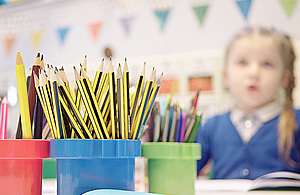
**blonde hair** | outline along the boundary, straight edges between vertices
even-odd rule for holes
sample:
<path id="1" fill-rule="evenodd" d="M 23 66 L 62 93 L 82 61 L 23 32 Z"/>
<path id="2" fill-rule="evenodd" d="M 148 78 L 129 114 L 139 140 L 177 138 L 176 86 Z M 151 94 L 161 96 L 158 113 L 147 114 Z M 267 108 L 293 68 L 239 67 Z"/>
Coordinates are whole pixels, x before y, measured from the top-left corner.
<path id="1" fill-rule="evenodd" d="M 280 51 L 281 57 L 285 66 L 285 70 L 289 72 L 290 76 L 287 87 L 284 88 L 285 94 L 285 101 L 283 110 L 280 115 L 278 125 L 278 148 L 280 156 L 285 160 L 289 165 L 296 166 L 296 162 L 291 159 L 290 156 L 291 150 L 294 144 L 295 136 L 295 130 L 297 129 L 298 125 L 295 119 L 293 109 L 293 90 L 295 86 L 294 66 L 294 62 L 296 58 L 293 45 L 291 40 L 289 36 L 274 29 L 258 28 L 248 28 L 250 27 L 244 29 L 234 37 L 228 45 L 225 56 L 225 64 L 227 61 L 228 55 L 234 42 L 240 38 L 245 36 L 249 36 L 255 33 L 259 33 L 259 34 L 272 37 L 275 42 L 278 43 L 278 47 Z"/>

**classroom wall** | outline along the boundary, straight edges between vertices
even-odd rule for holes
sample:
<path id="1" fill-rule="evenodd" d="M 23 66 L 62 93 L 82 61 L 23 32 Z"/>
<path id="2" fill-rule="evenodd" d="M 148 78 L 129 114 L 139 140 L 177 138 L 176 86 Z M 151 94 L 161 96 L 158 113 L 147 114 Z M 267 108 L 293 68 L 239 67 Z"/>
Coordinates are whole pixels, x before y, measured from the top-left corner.
<path id="1" fill-rule="evenodd" d="M 15 67 L 16 52 L 20 51 L 27 69 L 31 66 L 34 61 L 37 52 L 44 53 L 45 62 L 59 67 L 63 65 L 70 79 L 73 79 L 72 66 L 77 66 L 83 61 L 84 55 L 88 55 L 88 61 L 89 75 L 92 77 L 100 62 L 101 58 L 105 57 L 104 51 L 108 46 L 112 51 L 115 68 L 118 63 L 122 63 L 127 56 L 131 73 L 131 83 L 135 83 L 135 75 L 139 73 L 142 63 L 147 62 L 147 74 L 153 65 L 158 69 L 158 73 L 164 72 L 164 78 L 171 78 L 178 81 L 178 92 L 174 98 L 178 102 L 187 105 L 192 92 L 188 91 L 189 78 L 193 76 L 210 76 L 212 80 L 212 90 L 201 93 L 199 105 L 208 115 L 227 109 L 231 99 L 222 85 L 221 73 L 223 65 L 223 52 L 229 40 L 237 30 L 247 25 L 258 25 L 278 28 L 290 34 L 294 39 L 298 55 L 300 57 L 300 2 L 296 3 L 289 17 L 282 5 L 280 0 L 253 0 L 246 19 L 235 0 L 168 0 L 164 1 L 146 0 L 129 0 L 125 1 L 117 0 L 112 1 L 106 0 L 88 0 L 84 1 L 74 0 L 54 0 L 50 1 L 28 1 L 22 4 L 0 7 L 0 96 L 6 95 L 8 86 L 16 86 Z M 8 127 L 13 132 L 16 126 L 18 104 L 11 109 Z M 199 21 L 193 9 L 194 7 L 206 5 L 208 6 L 202 25 Z M 102 22 L 97 34 L 98 38 L 93 38 L 88 25 L 97 22 Z M 162 10 L 170 10 L 163 27 L 155 13 Z M 294 94 L 296 107 L 300 105 L 300 91 L 297 87 Z M 64 41 L 60 40 L 58 29 L 68 28 Z M 40 33 L 40 39 L 34 44 L 32 37 L 35 31 Z M 11 35 L 15 39 L 8 51 L 6 42 Z M 296 74 L 300 75 L 299 65 L 297 61 Z"/>

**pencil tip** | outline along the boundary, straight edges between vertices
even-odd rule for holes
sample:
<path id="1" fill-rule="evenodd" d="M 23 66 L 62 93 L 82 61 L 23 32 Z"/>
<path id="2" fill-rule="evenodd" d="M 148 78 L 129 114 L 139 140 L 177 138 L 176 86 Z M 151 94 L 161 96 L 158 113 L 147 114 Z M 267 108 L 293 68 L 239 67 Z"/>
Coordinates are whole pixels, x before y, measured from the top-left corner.
<path id="1" fill-rule="evenodd" d="M 37 53 L 37 54 L 36 58 L 40 57 L 40 53 Z"/>
<path id="2" fill-rule="evenodd" d="M 41 62 L 43 59 L 43 53 L 41 56 Z"/>
<path id="3" fill-rule="evenodd" d="M 125 56 L 125 61 L 127 61 L 127 58 Z"/>
<path id="4" fill-rule="evenodd" d="M 102 58 L 102 61 L 104 61 L 104 58 Z"/>
<path id="5" fill-rule="evenodd" d="M 110 60 L 111 62 L 112 58 L 110 55 Z"/>

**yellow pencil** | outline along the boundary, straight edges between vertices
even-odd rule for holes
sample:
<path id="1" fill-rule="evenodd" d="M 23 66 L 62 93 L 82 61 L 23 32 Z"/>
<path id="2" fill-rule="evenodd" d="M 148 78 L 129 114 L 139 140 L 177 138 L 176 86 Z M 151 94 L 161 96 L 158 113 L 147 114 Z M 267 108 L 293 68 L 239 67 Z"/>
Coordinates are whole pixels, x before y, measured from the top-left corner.
<path id="1" fill-rule="evenodd" d="M 61 78 L 64 83 L 66 83 L 66 87 L 70 90 L 70 87 L 69 82 L 67 78 L 66 74 L 64 70 L 64 69 L 63 65 L 57 72 L 58 76 Z"/>
<path id="2" fill-rule="evenodd" d="M 109 88 L 110 106 L 110 113 L 112 125 L 112 139 L 114 139 L 119 138 L 116 135 L 117 132 L 116 131 L 117 126 L 116 123 L 117 122 L 116 117 L 116 107 L 115 102 L 116 104 L 115 91 L 115 79 L 113 69 L 112 61 L 111 58 L 109 63 L 108 70 L 109 84 Z"/>
<path id="3" fill-rule="evenodd" d="M 66 100 L 64 104 L 63 100 L 64 102 L 64 99 L 60 98 L 60 100 L 63 106 L 65 107 L 65 103 L 67 107 L 64 109 L 67 111 L 71 121 L 74 128 L 77 132 L 79 136 L 80 137 L 84 139 L 85 138 L 93 139 L 93 138 L 86 125 L 81 115 L 72 98 L 70 93 L 66 87 L 64 82 L 59 78 L 57 78 L 57 82 L 59 87 L 59 89 L 62 95 L 65 99 Z M 77 123 L 79 124 L 81 128 L 78 128 L 78 125 L 76 125 Z M 68 113 L 68 109 L 66 108 L 71 108 L 71 109 Z M 76 124 L 73 124 L 75 120 L 76 122 L 77 120 Z M 70 111 L 71 114 L 69 114 Z"/>
<path id="4" fill-rule="evenodd" d="M 154 78 L 154 67 L 153 69 L 150 76 L 148 81 L 147 81 L 143 96 L 141 103 L 139 107 L 137 116 L 135 121 L 134 122 L 135 126 L 133 126 L 133 134 L 132 139 L 136 139 L 142 125 L 143 120 L 145 113 L 148 101 L 152 87 L 153 82 Z"/>
<path id="5" fill-rule="evenodd" d="M 57 77 L 54 72 L 53 69 L 51 69 L 50 76 L 51 90 L 53 99 L 53 105 L 55 120 L 56 122 L 57 134 L 59 134 L 61 138 L 67 138 L 66 132 L 63 123 L 61 108 L 59 99 L 58 94 Z"/>
<path id="6" fill-rule="evenodd" d="M 156 82 L 155 85 L 152 89 L 151 94 L 149 99 L 147 108 L 146 110 L 147 112 L 143 120 L 142 126 L 138 136 L 138 138 L 139 140 L 144 132 L 144 130 L 145 124 L 146 124 L 152 110 L 155 102 L 155 100 L 159 91 L 161 85 L 161 81 L 162 79 L 163 73 L 162 73 L 159 78 Z"/>
<path id="7" fill-rule="evenodd" d="M 35 85 L 38 97 L 40 100 L 43 110 L 45 114 L 46 118 L 47 121 L 52 134 L 53 139 L 55 136 L 53 129 L 51 120 L 49 116 L 49 112 L 45 104 L 45 100 L 46 99 L 42 98 L 41 91 L 41 87 L 39 85 L 39 80 L 36 74 L 34 73 L 33 73 L 34 75 Z"/>
<path id="8" fill-rule="evenodd" d="M 54 115 L 53 110 L 52 103 L 49 96 L 51 94 L 48 91 L 47 86 L 47 82 L 45 76 L 45 74 L 41 72 L 40 77 L 39 84 L 41 91 L 41 95 L 44 100 L 45 104 L 45 106 L 47 109 L 49 116 L 50 122 L 52 127 L 51 132 L 52 130 L 54 135 L 53 138 L 56 139 L 60 139 L 60 137 L 58 133 L 57 135 L 57 130 Z"/>
<path id="9" fill-rule="evenodd" d="M 126 57 L 125 60 L 123 72 L 124 88 L 124 117 L 125 139 L 127 139 L 130 135 L 130 106 L 129 83 L 129 71 Z"/>
<path id="10" fill-rule="evenodd" d="M 102 59 L 97 71 L 96 70 L 96 74 L 94 80 L 92 82 L 92 86 L 94 94 L 96 95 L 99 88 L 101 77 L 103 73 L 103 68 L 104 58 Z"/>
<path id="11" fill-rule="evenodd" d="M 118 103 L 118 113 L 119 121 L 118 119 L 119 125 L 119 131 L 122 139 L 126 139 L 125 133 L 125 129 L 124 116 L 125 118 L 124 111 L 124 96 L 123 79 L 121 70 L 121 66 L 119 63 L 119 66 L 117 70 L 117 85 Z"/>
<path id="12" fill-rule="evenodd" d="M 19 98 L 20 110 L 21 119 L 23 136 L 24 139 L 32 139 L 32 135 L 30 118 L 29 107 L 27 89 L 26 83 L 25 68 L 20 52 L 17 53 L 16 65 L 16 69 L 17 81 Z"/>
<path id="13" fill-rule="evenodd" d="M 131 105 L 131 122 L 130 121 L 131 127 L 131 138 L 133 135 L 133 130 L 132 130 L 134 123 L 137 113 L 139 100 L 141 95 L 141 92 L 143 88 L 145 73 L 145 67 L 146 63 L 144 63 L 142 70 L 137 83 L 136 90 L 134 96 L 133 101 Z"/>
<path id="14" fill-rule="evenodd" d="M 91 99 L 91 104 L 96 115 L 95 114 L 98 123 L 99 122 L 101 132 L 102 131 L 104 138 L 109 139 L 109 137 L 104 120 L 103 119 L 101 112 L 97 103 L 97 101 L 94 93 L 93 93 L 91 84 L 87 74 L 85 73 L 87 72 L 81 71 L 83 72 L 82 77 L 82 82 L 85 86 L 85 89 L 83 90 L 86 90 Z"/>
<path id="15" fill-rule="evenodd" d="M 44 59 L 42 54 L 40 60 L 41 60 L 40 63 L 41 69 L 42 67 L 44 71 L 45 70 Z"/>

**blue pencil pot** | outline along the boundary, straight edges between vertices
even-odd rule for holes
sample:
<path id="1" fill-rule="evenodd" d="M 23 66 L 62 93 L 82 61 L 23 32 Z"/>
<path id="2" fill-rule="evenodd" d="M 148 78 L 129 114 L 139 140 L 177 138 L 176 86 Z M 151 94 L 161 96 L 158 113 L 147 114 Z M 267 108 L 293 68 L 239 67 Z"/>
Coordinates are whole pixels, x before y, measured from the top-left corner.
<path id="1" fill-rule="evenodd" d="M 110 189 L 129 190 L 134 191 L 135 187 L 134 179 L 135 169 L 135 157 L 141 157 L 141 140 L 107 140 L 77 139 L 54 139 L 50 141 L 50 157 L 57 159 L 57 194 L 65 195 L 66 194 L 82 194 L 89 191 L 97 189 Z"/>

